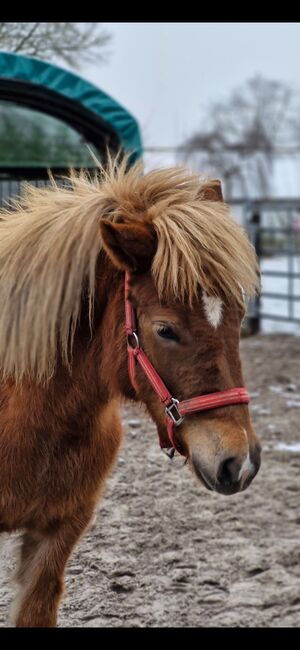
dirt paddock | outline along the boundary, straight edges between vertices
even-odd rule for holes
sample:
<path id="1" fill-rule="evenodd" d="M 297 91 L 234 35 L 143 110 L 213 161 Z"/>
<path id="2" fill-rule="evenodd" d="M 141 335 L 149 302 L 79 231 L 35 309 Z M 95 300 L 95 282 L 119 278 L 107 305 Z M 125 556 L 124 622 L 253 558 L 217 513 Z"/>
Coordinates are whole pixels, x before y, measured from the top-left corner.
<path id="1" fill-rule="evenodd" d="M 263 444 L 262 466 L 258 475 L 248 490 L 241 494 L 227 497 L 211 493 L 199 485 L 180 457 L 170 461 L 159 449 L 155 427 L 141 409 L 129 406 L 124 409 L 123 418 L 126 435 L 123 448 L 98 510 L 95 521 L 71 558 L 67 570 L 65 598 L 60 609 L 59 626 L 73 627 L 218 626 L 277 626 L 300 627 L 300 339 L 292 336 L 270 335 L 244 339 L 241 344 L 245 379 L 252 398 L 251 408 L 255 425 Z M 18 535 L 6 536 L 2 540 L 0 576 L 0 626 L 8 626 L 8 609 L 14 593 L 12 580 Z"/>

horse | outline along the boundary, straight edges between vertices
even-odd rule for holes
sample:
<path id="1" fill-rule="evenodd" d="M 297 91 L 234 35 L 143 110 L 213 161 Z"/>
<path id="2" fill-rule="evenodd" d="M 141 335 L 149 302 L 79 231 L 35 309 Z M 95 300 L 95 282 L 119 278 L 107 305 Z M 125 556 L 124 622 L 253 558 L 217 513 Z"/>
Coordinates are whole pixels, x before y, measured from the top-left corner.
<path id="1" fill-rule="evenodd" d="M 58 607 L 63 593 L 63 574 L 70 555 L 89 524 L 122 441 L 122 428 L 118 411 L 122 399 L 143 403 L 157 427 L 161 447 L 182 453 L 200 485 L 228 496 L 248 487 L 260 466 L 260 443 L 251 422 L 239 353 L 239 337 L 247 299 L 259 289 L 259 272 L 255 252 L 244 230 L 237 224 L 224 201 L 220 182 L 194 173 L 182 167 L 144 172 L 140 162 L 130 167 L 125 160 L 112 159 L 93 176 L 72 170 L 63 186 L 52 179 L 50 185 L 41 189 L 28 185 L 23 196 L 12 200 L 12 205 L 0 212 L 0 465 L 0 532 L 22 531 L 19 562 L 16 575 L 19 589 L 13 609 L 13 623 L 18 627 L 55 627 Z M 172 429 L 166 426 L 167 415 Z"/>

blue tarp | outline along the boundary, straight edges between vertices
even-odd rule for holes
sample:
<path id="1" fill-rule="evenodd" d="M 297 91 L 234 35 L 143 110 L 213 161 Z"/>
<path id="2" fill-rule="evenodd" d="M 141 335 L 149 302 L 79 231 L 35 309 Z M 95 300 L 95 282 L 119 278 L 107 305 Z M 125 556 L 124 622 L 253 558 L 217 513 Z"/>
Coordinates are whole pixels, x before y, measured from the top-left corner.
<path id="1" fill-rule="evenodd" d="M 140 133 L 137 121 L 128 111 L 106 93 L 79 76 L 62 68 L 36 58 L 7 52 L 0 52 L 0 78 L 12 79 L 42 86 L 80 104 L 87 109 L 101 117 L 106 123 L 114 129 L 124 150 L 133 153 L 132 159 L 136 159 L 142 155 L 142 146 Z"/>

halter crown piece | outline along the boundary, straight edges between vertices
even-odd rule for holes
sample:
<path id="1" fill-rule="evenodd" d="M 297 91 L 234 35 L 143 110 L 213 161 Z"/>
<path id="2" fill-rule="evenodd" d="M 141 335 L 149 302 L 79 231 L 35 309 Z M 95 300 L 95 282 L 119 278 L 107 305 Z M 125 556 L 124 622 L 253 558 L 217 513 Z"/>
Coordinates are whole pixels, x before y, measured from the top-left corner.
<path id="1" fill-rule="evenodd" d="M 175 428 L 181 425 L 186 415 L 197 412 L 209 410 L 225 406 L 245 403 L 249 403 L 250 399 L 248 392 L 245 388 L 239 387 L 195 397 L 181 401 L 172 396 L 168 389 L 143 350 L 140 346 L 138 337 L 136 313 L 128 297 L 129 293 L 129 288 L 130 276 L 126 271 L 125 276 L 125 328 L 127 336 L 128 364 L 129 376 L 133 387 L 137 392 L 137 387 L 135 379 L 135 366 L 138 361 L 151 385 L 164 407 L 166 418 L 166 425 L 171 451 L 169 455 L 173 456 L 175 451 L 185 456 L 183 449 L 176 440 L 175 435 Z M 160 436 L 160 445 L 162 449 L 167 448 Z"/>

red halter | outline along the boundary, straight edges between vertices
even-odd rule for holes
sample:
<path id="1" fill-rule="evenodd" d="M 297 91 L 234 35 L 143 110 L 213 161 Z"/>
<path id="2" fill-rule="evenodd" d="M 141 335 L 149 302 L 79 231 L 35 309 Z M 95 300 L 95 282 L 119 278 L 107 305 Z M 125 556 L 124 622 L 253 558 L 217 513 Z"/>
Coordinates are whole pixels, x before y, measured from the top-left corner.
<path id="1" fill-rule="evenodd" d="M 175 448 L 181 455 L 185 455 L 182 449 L 175 440 L 175 427 L 179 426 L 184 420 L 184 416 L 193 413 L 230 405 L 245 403 L 249 403 L 250 399 L 247 390 L 242 387 L 235 388 L 204 395 L 181 401 L 181 402 L 172 396 L 145 353 L 140 346 L 137 331 L 136 314 L 128 297 L 130 276 L 125 272 L 125 327 L 127 335 L 128 363 L 129 375 L 134 389 L 137 390 L 135 379 L 135 363 L 139 363 L 149 381 L 165 408 L 167 429 L 168 437 L 170 441 L 172 449 L 171 453 L 173 456 Z M 160 437 L 160 445 L 163 449 L 165 445 Z"/>

